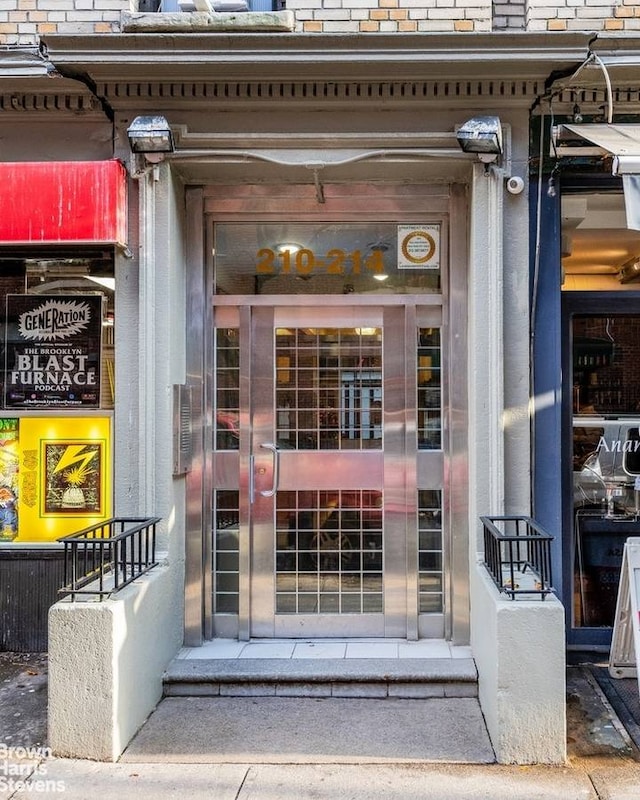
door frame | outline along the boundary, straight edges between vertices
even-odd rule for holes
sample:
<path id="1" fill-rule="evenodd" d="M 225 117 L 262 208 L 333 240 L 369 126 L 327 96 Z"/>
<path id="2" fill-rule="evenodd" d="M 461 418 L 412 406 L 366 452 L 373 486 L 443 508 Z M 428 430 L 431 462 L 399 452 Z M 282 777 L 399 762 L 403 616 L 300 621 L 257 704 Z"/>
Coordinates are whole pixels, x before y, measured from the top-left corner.
<path id="1" fill-rule="evenodd" d="M 253 446 L 249 470 L 253 469 L 255 487 L 253 504 L 245 533 L 247 541 L 251 542 L 251 562 L 250 577 L 251 611 L 246 626 L 254 637 L 328 637 L 339 633 L 346 636 L 385 636 L 387 611 L 375 614 L 313 613 L 277 614 L 276 609 L 276 522 L 277 494 L 263 498 L 259 492 L 269 488 L 274 480 L 270 471 L 273 455 L 260 450 L 262 442 L 276 442 L 276 330 L 280 327 L 300 328 L 304 326 L 338 328 L 355 327 L 359 324 L 369 327 L 384 327 L 383 317 L 390 313 L 374 303 L 358 304 L 358 312 L 351 306 L 331 306 L 331 297 L 324 297 L 320 304 L 299 297 L 300 303 L 296 307 L 278 305 L 279 297 L 274 296 L 272 306 L 257 306 L 252 321 L 252 334 L 260 353 L 252 346 L 250 351 L 254 372 L 250 382 L 255 388 L 251 399 Z M 383 437 L 380 448 L 369 450 L 283 450 L 277 457 L 280 463 L 280 490 L 285 491 L 352 489 L 376 489 L 384 493 L 384 475 L 385 441 Z M 386 381 L 383 352 L 381 348 L 383 386 Z M 261 485 L 259 474 L 263 469 L 265 474 Z M 241 478 L 240 484 L 251 483 Z"/>
<path id="2" fill-rule="evenodd" d="M 226 633 L 213 630 L 212 597 L 212 504 L 213 468 L 209 445 L 212 440 L 213 422 L 211 414 L 212 363 L 210 332 L 213 328 L 213 306 L 203 298 L 213 298 L 213 220 L 255 219 L 255 210 L 245 215 L 217 210 L 217 197 L 228 199 L 234 188 L 226 185 L 224 193 L 211 186 L 186 187 L 185 268 L 187 337 L 186 358 L 186 385 L 192 398 L 191 463 L 185 477 L 185 646 L 200 646 L 204 640 Z M 450 568 L 445 571 L 444 600 L 444 638 L 456 644 L 468 644 L 470 631 L 469 588 L 469 500 L 468 377 L 467 373 L 469 280 L 468 198 L 466 185 L 462 183 L 436 187 L 419 184 L 399 187 L 403 198 L 395 212 L 391 205 L 387 216 L 400 221 L 408 216 L 424 215 L 442 220 L 450 234 L 443 241 L 443 258 L 448 267 L 443 273 L 443 355 L 453 367 L 449 371 L 448 400 L 449 416 L 447 429 L 442 431 L 449 448 L 444 460 L 444 483 L 449 489 L 445 495 L 448 505 L 442 509 L 449 524 L 443 531 L 445 555 Z M 404 304 L 403 296 L 378 296 L 375 301 L 382 306 Z M 441 300 L 429 295 L 420 295 L 421 305 L 440 304 Z M 347 297 L 332 297 L 332 302 L 352 304 L 358 299 L 351 295 Z M 375 219 L 381 217 L 378 212 L 356 214 L 358 219 Z M 418 637 L 434 636 L 428 625 L 415 632 Z M 299 300 L 295 295 L 282 298 L 283 303 L 297 304 Z M 272 299 L 266 296 L 250 300 L 272 304 Z M 216 296 L 215 305 L 224 305 L 228 298 Z M 286 208 L 281 215 L 283 219 L 294 218 Z M 246 186 L 239 186 L 239 196 L 246 196 Z M 388 193 L 393 194 L 395 184 L 389 183 Z M 405 203 L 412 196 L 410 206 Z"/>
<path id="3" fill-rule="evenodd" d="M 575 550 L 573 480 L 573 407 L 572 321 L 574 316 L 640 316 L 640 292 L 626 290 L 615 292 L 590 292 L 566 291 L 561 294 L 562 388 L 561 484 L 563 601 L 567 619 L 566 629 L 567 645 L 575 650 L 579 647 L 607 649 L 611 644 L 612 628 L 594 627 L 573 627 L 574 564 Z"/>
<path id="4" fill-rule="evenodd" d="M 417 639 L 421 635 L 443 637 L 447 600 L 443 590 L 443 611 L 420 615 L 418 605 L 418 488 L 427 488 L 441 492 L 443 519 L 448 519 L 445 476 L 446 448 L 443 424 L 443 447 L 433 450 L 417 448 L 416 382 L 418 371 L 417 328 L 444 328 L 439 297 L 427 296 L 370 298 L 365 295 L 356 298 L 333 297 L 299 296 L 295 305 L 289 296 L 221 298 L 216 326 L 239 326 L 240 358 L 240 450 L 218 453 L 215 484 L 231 488 L 230 478 L 237 464 L 239 500 L 239 637 L 327 637 L 335 635 Z M 260 452 L 260 444 L 275 441 L 274 374 L 274 331 L 279 327 L 356 327 L 363 322 L 384 329 L 382 349 L 385 434 L 382 448 L 373 450 L 307 450 L 282 451 L 285 481 L 298 474 L 288 462 L 296 458 L 326 465 L 319 475 L 328 474 L 328 465 L 338 457 L 343 463 L 339 488 L 381 491 L 385 499 L 384 522 L 384 610 L 376 620 L 374 614 L 277 615 L 274 608 L 274 508 L 258 498 L 254 508 L 248 499 L 255 484 L 254 495 L 271 485 L 271 454 Z M 443 583 L 449 583 L 448 526 L 442 525 Z M 442 408 L 446 418 L 448 358 L 442 351 Z M 336 489 L 336 485 L 309 483 L 305 480 L 296 485 L 299 490 L 317 489 L 321 491 Z M 253 340 L 264 346 L 256 353 Z M 348 487 L 350 474 L 358 476 Z M 280 487 L 290 492 L 294 486 Z"/>

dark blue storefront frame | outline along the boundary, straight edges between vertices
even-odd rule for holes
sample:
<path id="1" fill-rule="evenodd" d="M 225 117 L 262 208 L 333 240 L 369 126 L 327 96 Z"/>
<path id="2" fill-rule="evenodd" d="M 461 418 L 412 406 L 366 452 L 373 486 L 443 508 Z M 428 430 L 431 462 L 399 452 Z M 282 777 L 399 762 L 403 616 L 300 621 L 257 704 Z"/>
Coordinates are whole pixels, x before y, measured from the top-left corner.
<path id="1" fill-rule="evenodd" d="M 571 322 L 573 314 L 640 314 L 640 292 L 580 292 L 562 293 L 560 192 L 548 194 L 546 175 L 539 192 L 537 178 L 530 181 L 531 301 L 532 346 L 531 351 L 531 389 L 533 400 L 532 427 L 532 515 L 544 529 L 555 536 L 551 554 L 555 589 L 565 608 L 567 646 L 574 648 L 609 648 L 611 637 L 611 628 L 572 628 L 574 538 L 573 533 L 572 404 Z M 610 176 L 601 175 L 584 182 L 564 182 L 563 189 L 588 191 L 622 190 L 620 183 L 612 181 Z"/>
<path id="2" fill-rule="evenodd" d="M 539 182 L 533 178 L 530 183 L 531 232 L 531 338 L 532 448 L 532 516 L 546 531 L 554 536 L 551 552 L 554 587 L 559 597 L 564 598 L 564 577 L 562 567 L 562 548 L 561 447 L 562 424 L 561 411 L 562 383 L 561 350 L 561 284 L 559 195 L 548 196 L 546 177 L 539 192 Z"/>

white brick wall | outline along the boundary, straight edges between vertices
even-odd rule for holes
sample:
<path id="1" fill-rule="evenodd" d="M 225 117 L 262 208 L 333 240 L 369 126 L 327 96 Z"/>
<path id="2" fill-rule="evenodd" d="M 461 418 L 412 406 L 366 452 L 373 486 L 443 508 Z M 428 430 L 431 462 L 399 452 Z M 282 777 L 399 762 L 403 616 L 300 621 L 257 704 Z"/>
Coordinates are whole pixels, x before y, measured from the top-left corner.
<path id="1" fill-rule="evenodd" d="M 352 33 L 365 32 L 413 32 L 424 31 L 439 32 L 491 31 L 492 8 L 491 0 L 337 0 L 287 0 L 287 8 L 296 14 L 297 30 L 310 33 L 347 32 Z"/>
<path id="2" fill-rule="evenodd" d="M 640 0 L 528 0 L 286 0 L 287 8 L 296 14 L 296 31 L 312 33 L 425 32 L 485 32 L 493 30 L 568 31 L 593 30 L 640 31 Z M 136 12 L 139 0 L 0 0 L 0 46 L 36 44 L 41 35 L 52 33 L 118 33 L 121 29 L 121 12 Z"/>
<path id="3" fill-rule="evenodd" d="M 0 0 L 0 45 L 36 45 L 40 35 L 51 33 L 108 33 L 120 31 L 121 11 L 136 11 L 138 7 L 138 0 Z"/>
<path id="4" fill-rule="evenodd" d="M 640 4 L 631 0 L 565 0 L 527 0 L 526 26 L 529 31 L 581 31 L 588 30 L 631 31 L 640 29 Z"/>

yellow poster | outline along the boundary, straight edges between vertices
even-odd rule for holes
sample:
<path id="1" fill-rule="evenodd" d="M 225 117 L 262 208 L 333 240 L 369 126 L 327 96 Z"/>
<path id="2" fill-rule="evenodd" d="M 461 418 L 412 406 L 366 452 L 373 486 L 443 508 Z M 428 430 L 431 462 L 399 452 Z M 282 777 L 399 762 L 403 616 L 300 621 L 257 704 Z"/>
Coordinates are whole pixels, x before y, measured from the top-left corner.
<path id="1" fill-rule="evenodd" d="M 18 535 L 18 513 L 17 509 L 19 489 L 19 420 L 15 418 L 9 419 L 0 419 L 0 542 L 14 541 Z"/>
<path id="2" fill-rule="evenodd" d="M 52 541 L 106 519 L 111 516 L 111 417 L 26 417 L 18 420 L 0 420 L 0 541 L 29 542 Z"/>

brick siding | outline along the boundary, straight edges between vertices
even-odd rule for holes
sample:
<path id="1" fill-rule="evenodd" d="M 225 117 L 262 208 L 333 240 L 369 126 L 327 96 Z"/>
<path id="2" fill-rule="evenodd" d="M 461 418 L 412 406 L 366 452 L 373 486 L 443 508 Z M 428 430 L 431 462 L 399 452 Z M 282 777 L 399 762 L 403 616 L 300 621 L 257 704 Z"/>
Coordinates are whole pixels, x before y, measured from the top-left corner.
<path id="1" fill-rule="evenodd" d="M 530 0 L 527 5 L 526 20 L 526 28 L 530 31 L 572 31 L 597 30 L 634 32 L 640 30 L 640 4 L 626 0 L 617 0 L 610 2 L 603 0 L 566 0 L 562 3 L 557 0 Z"/>
<path id="2" fill-rule="evenodd" d="M 110 33 L 119 31 L 122 11 L 138 11 L 138 0 L 0 0 L 0 45 L 36 45 L 40 36 L 49 33 L 80 34 L 85 33 Z"/>
<path id="3" fill-rule="evenodd" d="M 377 0 L 291 0 L 287 0 L 287 8 L 295 13 L 298 30 L 303 32 L 332 33 L 357 33 L 378 32 L 385 33 L 408 32 L 469 32 L 490 31 L 492 22 L 491 0 Z"/>
<path id="4" fill-rule="evenodd" d="M 286 7 L 295 13 L 297 32 L 317 33 L 487 32 L 493 30 L 565 31 L 598 30 L 629 32 L 640 30 L 640 4 L 626 0 L 607 2 L 603 0 L 286 0 Z M 75 34 L 111 33 L 121 31 L 121 12 L 138 12 L 139 0 L 0 0 L 0 46 L 35 45 L 41 35 L 52 33 Z"/>
<path id="5" fill-rule="evenodd" d="M 525 29 L 527 4 L 525 0 L 494 0 L 492 10 L 493 22 L 492 29 L 512 31 Z"/>

